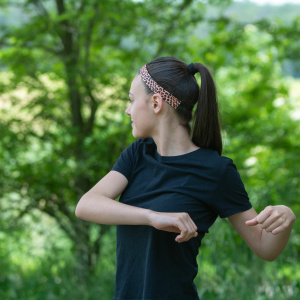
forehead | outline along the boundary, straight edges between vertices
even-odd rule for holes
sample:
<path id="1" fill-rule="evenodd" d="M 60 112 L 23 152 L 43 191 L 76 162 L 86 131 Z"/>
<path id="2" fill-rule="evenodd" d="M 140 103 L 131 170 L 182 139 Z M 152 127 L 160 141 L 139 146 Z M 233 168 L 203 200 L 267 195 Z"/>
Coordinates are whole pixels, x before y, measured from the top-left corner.
<path id="1" fill-rule="evenodd" d="M 128 93 L 132 94 L 145 93 L 145 91 L 142 80 L 140 75 L 137 75 L 133 80 L 131 84 L 130 92 Z"/>

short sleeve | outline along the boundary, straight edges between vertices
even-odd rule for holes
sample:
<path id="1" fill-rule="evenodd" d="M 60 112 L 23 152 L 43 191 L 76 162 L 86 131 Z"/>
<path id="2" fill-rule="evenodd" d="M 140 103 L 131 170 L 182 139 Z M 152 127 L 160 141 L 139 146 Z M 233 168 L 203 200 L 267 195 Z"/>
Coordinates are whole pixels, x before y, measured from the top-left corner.
<path id="1" fill-rule="evenodd" d="M 124 175 L 127 179 L 129 181 L 131 177 L 132 172 L 134 168 L 135 157 L 137 153 L 140 140 L 137 140 L 130 145 L 122 152 L 117 161 L 113 167 L 112 170 L 116 171 Z"/>
<path id="2" fill-rule="evenodd" d="M 221 218 L 226 218 L 234 214 L 250 209 L 252 206 L 249 200 L 249 198 L 243 183 L 235 165 L 232 160 L 230 160 L 221 178 L 216 190 L 213 195 L 212 202 L 213 208 Z"/>

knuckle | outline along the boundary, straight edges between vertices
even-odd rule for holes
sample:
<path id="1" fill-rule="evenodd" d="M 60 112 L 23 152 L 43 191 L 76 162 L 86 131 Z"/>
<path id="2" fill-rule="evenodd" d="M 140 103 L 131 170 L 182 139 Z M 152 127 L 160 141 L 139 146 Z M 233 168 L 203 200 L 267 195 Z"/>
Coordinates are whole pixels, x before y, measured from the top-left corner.
<path id="1" fill-rule="evenodd" d="M 284 222 L 282 225 L 283 228 L 285 229 L 289 227 L 289 223 L 288 222 Z"/>
<path id="2" fill-rule="evenodd" d="M 181 213 L 183 214 L 180 214 L 179 218 L 180 220 L 184 220 L 186 217 L 185 213 Z"/>

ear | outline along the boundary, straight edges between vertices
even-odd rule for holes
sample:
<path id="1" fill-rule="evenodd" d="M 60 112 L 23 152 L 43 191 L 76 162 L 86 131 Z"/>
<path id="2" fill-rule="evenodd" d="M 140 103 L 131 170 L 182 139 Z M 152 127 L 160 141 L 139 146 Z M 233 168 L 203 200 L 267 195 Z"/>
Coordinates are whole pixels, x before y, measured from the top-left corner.
<path id="1" fill-rule="evenodd" d="M 151 104 L 154 111 L 154 113 L 158 113 L 162 110 L 163 104 L 163 99 L 162 99 L 161 95 L 162 94 L 156 93 L 152 95 Z"/>

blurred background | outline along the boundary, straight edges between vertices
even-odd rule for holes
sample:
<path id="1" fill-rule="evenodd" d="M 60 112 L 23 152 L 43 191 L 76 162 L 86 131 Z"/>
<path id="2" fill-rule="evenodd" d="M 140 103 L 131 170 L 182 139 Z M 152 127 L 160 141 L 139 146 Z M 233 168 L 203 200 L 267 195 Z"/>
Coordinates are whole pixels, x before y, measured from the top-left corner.
<path id="1" fill-rule="evenodd" d="M 288 205 L 300 217 L 300 33 L 300 1 L 158 0 L 0 0 L 0 246 L 0 300 L 17 299 L 35 300 L 46 299 L 92 299 L 111 300 L 113 296 L 115 272 L 116 227 L 94 224 L 79 220 L 73 215 L 79 198 L 102 178 L 111 168 L 121 153 L 134 139 L 131 134 L 130 118 L 124 114 L 131 82 L 140 67 L 159 56 L 176 56 L 187 63 L 201 62 L 209 66 L 216 81 L 223 123 L 224 155 L 232 158 L 237 166 L 254 207 L 258 212 L 268 205 Z M 227 222 L 219 218 L 203 241 L 199 256 L 199 273 L 195 280 L 201 299 L 247 299 L 252 300 L 275 299 L 300 299 L 300 230 L 299 219 L 295 224 L 288 246 L 275 262 L 266 262 L 256 257 Z"/>

